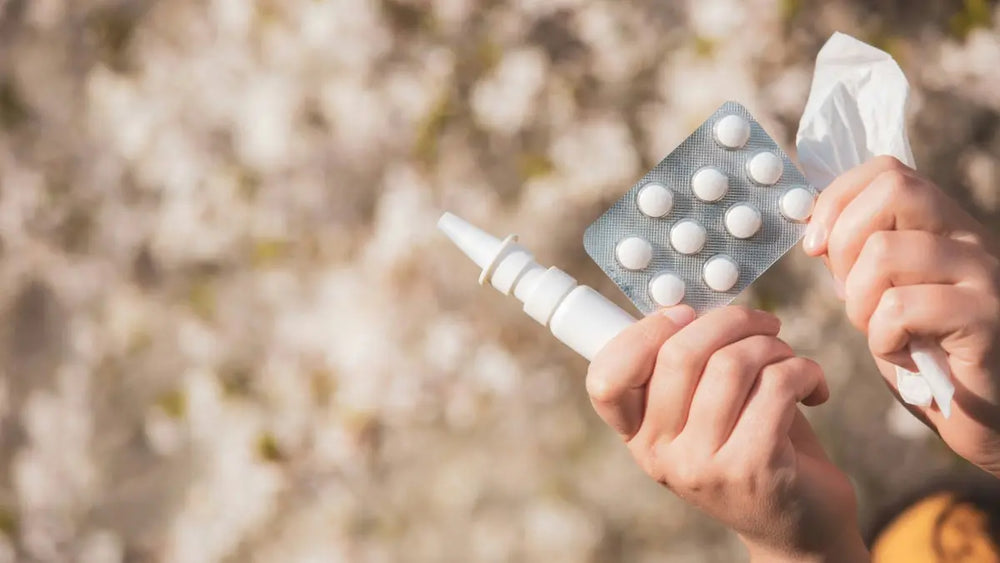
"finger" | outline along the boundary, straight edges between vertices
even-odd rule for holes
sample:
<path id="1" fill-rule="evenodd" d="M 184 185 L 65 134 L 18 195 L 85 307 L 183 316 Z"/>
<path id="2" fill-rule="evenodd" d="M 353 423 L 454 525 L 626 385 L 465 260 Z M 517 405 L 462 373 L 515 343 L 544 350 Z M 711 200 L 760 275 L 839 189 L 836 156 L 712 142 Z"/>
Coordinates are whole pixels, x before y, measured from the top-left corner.
<path id="1" fill-rule="evenodd" d="M 997 259 L 989 255 L 977 245 L 921 231 L 878 231 L 868 237 L 857 259 L 846 278 L 845 291 L 847 316 L 858 329 L 867 333 L 869 320 L 884 292 L 891 287 L 924 284 L 962 284 L 984 290 L 1000 278 Z"/>
<path id="2" fill-rule="evenodd" d="M 608 343 L 598 354 L 589 367 L 586 382 L 587 390 L 594 409 L 603 420 L 628 440 L 634 435 L 641 422 L 645 405 L 645 386 L 653 370 L 657 354 L 663 343 L 695 317 L 695 311 L 686 305 L 681 305 L 652 314 L 627 328 Z"/>
<path id="3" fill-rule="evenodd" d="M 679 434 L 685 423 L 693 394 L 703 370 L 712 354 L 723 347 L 754 335 L 776 336 L 780 328 L 780 322 L 774 315 L 737 306 L 731 306 L 711 311 L 682 329 L 660 348 L 648 389 L 645 415 L 639 433 L 644 435 L 644 440 L 651 444 L 660 440 L 671 440 Z"/>
<path id="4" fill-rule="evenodd" d="M 709 452 L 716 452 L 729 436 L 745 403 L 751 388 L 765 366 L 794 356 L 792 349 L 783 341 L 773 336 L 755 335 L 724 347 L 712 355 L 707 364 L 693 396 L 689 415 L 683 433 L 693 435 L 692 443 L 699 444 L 707 448 Z"/>
<path id="5" fill-rule="evenodd" d="M 894 170 L 903 173 L 913 171 L 892 156 L 878 156 L 842 174 L 823 190 L 818 197 L 803 239 L 803 248 L 810 256 L 818 256 L 826 252 L 829 233 L 841 212 L 855 196 L 863 190 L 881 173 Z"/>
<path id="6" fill-rule="evenodd" d="M 769 459 L 780 451 L 789 438 L 789 432 L 797 412 L 796 404 L 816 405 L 825 402 L 829 397 L 829 391 L 820 366 L 814 361 L 799 357 L 794 357 L 766 366 L 762 371 L 749 397 L 742 413 L 729 439 L 720 450 L 719 455 L 729 457 L 752 448 Z"/>
<path id="7" fill-rule="evenodd" d="M 959 224 L 969 225 L 970 218 L 958 218 L 956 214 L 963 213 L 931 183 L 908 172 L 890 170 L 877 175 L 868 187 L 856 195 L 844 208 L 831 225 L 828 235 L 827 252 L 834 277 L 844 281 L 870 235 L 878 231 L 903 230 L 919 230 L 937 234 L 948 234 L 950 225 Z"/>
<path id="8" fill-rule="evenodd" d="M 996 332 L 996 319 L 1000 317 L 1000 305 L 995 298 L 971 288 L 953 285 L 915 285 L 891 288 L 883 293 L 868 325 L 868 341 L 870 350 L 875 357 L 900 365 L 899 356 L 908 356 L 907 347 L 912 339 L 925 339 L 938 340 L 949 355 L 973 358 L 991 349 L 993 336 Z"/>
<path id="9" fill-rule="evenodd" d="M 799 408 L 795 408 L 794 418 L 788 432 L 789 439 L 797 451 L 818 460 L 829 462 L 829 458 L 808 420 Z"/>

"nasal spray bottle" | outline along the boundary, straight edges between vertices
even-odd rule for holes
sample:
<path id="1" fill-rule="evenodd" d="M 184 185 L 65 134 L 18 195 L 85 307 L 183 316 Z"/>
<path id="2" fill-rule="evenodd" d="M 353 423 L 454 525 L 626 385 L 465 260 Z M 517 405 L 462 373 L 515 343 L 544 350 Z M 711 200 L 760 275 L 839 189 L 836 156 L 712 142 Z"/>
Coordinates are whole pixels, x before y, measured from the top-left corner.
<path id="1" fill-rule="evenodd" d="M 534 261 L 533 254 L 517 243 L 517 235 L 510 235 L 501 240 L 479 229 L 451 213 L 443 213 L 437 225 L 482 271 L 479 280 L 480 284 L 488 283 L 505 295 L 512 295 L 524 304 L 524 311 L 542 325 L 548 327 L 553 335 L 589 361 L 612 339 L 628 326 L 636 322 L 635 318 L 590 287 L 578 284 L 575 279 L 556 267 L 545 268 Z"/>

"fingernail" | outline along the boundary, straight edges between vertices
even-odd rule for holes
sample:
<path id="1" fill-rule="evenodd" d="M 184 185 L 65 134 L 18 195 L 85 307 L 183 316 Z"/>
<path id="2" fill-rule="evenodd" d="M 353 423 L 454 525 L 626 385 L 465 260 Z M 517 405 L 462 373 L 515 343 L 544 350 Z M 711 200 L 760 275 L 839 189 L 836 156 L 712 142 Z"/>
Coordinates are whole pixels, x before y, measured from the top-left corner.
<path id="1" fill-rule="evenodd" d="M 691 323 L 696 317 L 695 311 L 690 307 L 686 305 L 680 305 L 671 307 L 662 310 L 661 313 L 668 318 L 679 328 Z"/>
<path id="2" fill-rule="evenodd" d="M 825 227 L 819 221 L 809 222 L 804 236 L 803 245 L 804 250 L 810 254 L 818 254 L 825 241 L 826 231 Z"/>

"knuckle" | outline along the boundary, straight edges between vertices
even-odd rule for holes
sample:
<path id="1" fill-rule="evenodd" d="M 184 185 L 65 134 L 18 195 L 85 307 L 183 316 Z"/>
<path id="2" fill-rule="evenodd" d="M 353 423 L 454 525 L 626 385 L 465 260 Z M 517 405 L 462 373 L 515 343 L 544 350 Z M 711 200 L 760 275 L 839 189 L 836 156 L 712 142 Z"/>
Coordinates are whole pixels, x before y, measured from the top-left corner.
<path id="1" fill-rule="evenodd" d="M 869 236 L 862 249 L 861 258 L 859 258 L 859 262 L 863 260 L 867 263 L 871 263 L 881 265 L 894 256 L 893 250 L 894 244 L 893 238 L 891 233 L 886 231 L 876 231 Z"/>
<path id="2" fill-rule="evenodd" d="M 796 402 L 806 397 L 800 395 L 813 387 L 824 379 L 823 368 L 815 361 L 809 358 L 795 357 L 789 367 L 790 373 L 788 381 L 788 386 L 791 391 L 793 400 Z"/>
<path id="3" fill-rule="evenodd" d="M 891 287 L 882 294 L 878 307 L 879 312 L 885 321 L 897 320 L 904 310 L 904 299 L 902 291 L 896 287 Z"/>
<path id="4" fill-rule="evenodd" d="M 874 158 L 879 168 L 885 170 L 908 170 L 910 169 L 897 158 L 891 155 L 880 155 Z"/>
<path id="5" fill-rule="evenodd" d="M 712 481 L 710 471 L 706 463 L 698 459 L 687 458 L 678 460 L 672 465 L 669 478 L 669 482 L 672 487 L 690 493 L 697 493 L 706 489 Z"/>
<path id="6" fill-rule="evenodd" d="M 734 376 L 740 373 L 745 363 L 744 359 L 740 353 L 734 349 L 727 348 L 714 354 L 710 360 L 706 371 L 711 371 L 712 373 L 727 376 Z"/>
<path id="7" fill-rule="evenodd" d="M 810 372 L 822 372 L 822 368 L 820 364 L 816 361 L 810 358 L 800 357 L 794 359 L 800 364 L 798 371 L 807 373 Z"/>
<path id="8" fill-rule="evenodd" d="M 886 199 L 890 201 L 899 201 L 911 198 L 915 189 L 915 184 L 907 173 L 901 169 L 890 169 L 881 173 L 876 177 L 875 181 L 880 188 L 885 192 Z"/>
<path id="9" fill-rule="evenodd" d="M 797 365 L 800 358 L 795 358 L 767 366 L 762 373 L 762 383 L 763 391 L 767 394 L 784 398 L 788 396 L 794 396 L 795 392 L 795 378 L 797 375 Z"/>
<path id="10" fill-rule="evenodd" d="M 647 463 L 643 467 L 647 474 L 683 497 L 697 495 L 710 488 L 718 487 L 724 479 L 724 474 L 717 465 L 713 456 L 706 450 L 698 448 L 696 444 L 673 442 L 658 440 L 652 447 L 648 448 Z"/>
<path id="11" fill-rule="evenodd" d="M 633 456 L 637 461 L 644 473 L 657 482 L 670 486 L 670 471 L 673 460 L 669 454 L 669 443 L 659 439 L 653 439 L 644 443 L 633 445 L 632 450 Z"/>
<path id="12" fill-rule="evenodd" d="M 691 373 L 698 369 L 697 360 L 697 354 L 692 350 L 683 342 L 668 342 L 661 347 L 658 353 L 656 363 L 657 367 L 662 366 L 667 372 L 677 374 L 684 374 Z"/>

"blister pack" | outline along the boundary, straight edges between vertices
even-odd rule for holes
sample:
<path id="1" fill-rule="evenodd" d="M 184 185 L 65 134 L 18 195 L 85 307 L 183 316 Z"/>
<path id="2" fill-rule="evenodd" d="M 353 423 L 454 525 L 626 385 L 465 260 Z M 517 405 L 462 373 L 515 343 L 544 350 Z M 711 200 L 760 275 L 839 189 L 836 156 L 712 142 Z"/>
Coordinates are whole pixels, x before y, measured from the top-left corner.
<path id="1" fill-rule="evenodd" d="M 692 134 L 641 179 L 630 190 L 584 232 L 584 245 L 589 255 L 644 313 L 683 302 L 700 313 L 729 303 L 801 239 L 815 200 L 816 190 L 808 184 L 803 174 L 742 105 L 728 101 Z"/>

